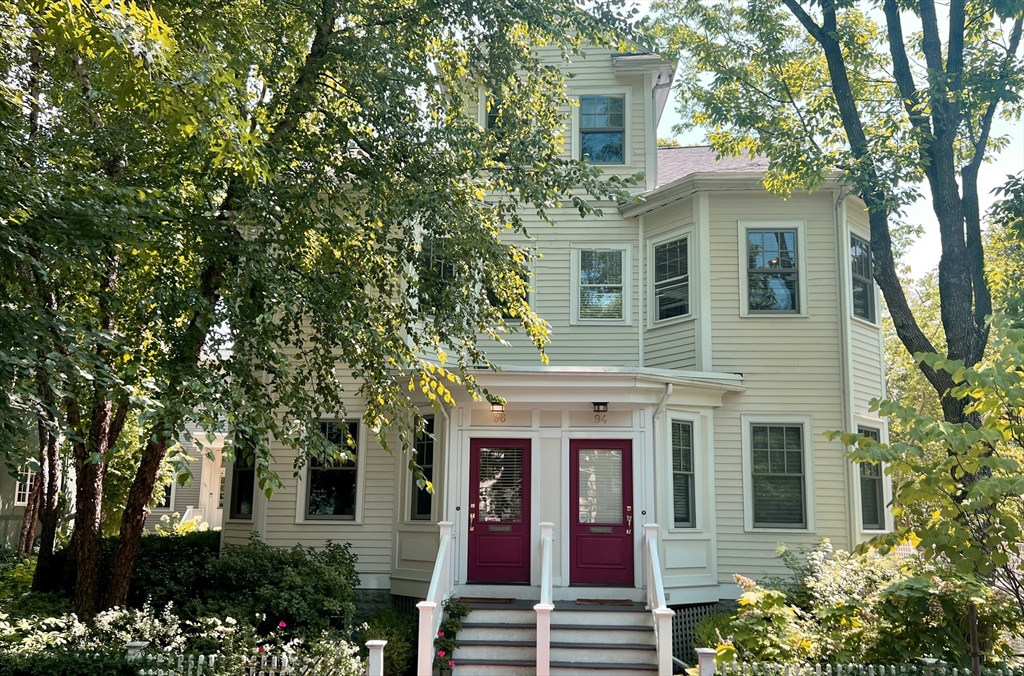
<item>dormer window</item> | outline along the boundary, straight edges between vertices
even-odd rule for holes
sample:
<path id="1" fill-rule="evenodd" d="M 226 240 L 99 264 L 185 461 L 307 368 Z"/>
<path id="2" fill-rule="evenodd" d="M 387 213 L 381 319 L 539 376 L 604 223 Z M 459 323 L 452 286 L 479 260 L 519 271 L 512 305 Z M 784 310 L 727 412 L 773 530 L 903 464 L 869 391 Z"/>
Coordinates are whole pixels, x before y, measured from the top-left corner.
<path id="1" fill-rule="evenodd" d="M 593 95 L 580 96 L 580 137 L 581 157 L 595 164 L 625 164 L 625 96 Z"/>

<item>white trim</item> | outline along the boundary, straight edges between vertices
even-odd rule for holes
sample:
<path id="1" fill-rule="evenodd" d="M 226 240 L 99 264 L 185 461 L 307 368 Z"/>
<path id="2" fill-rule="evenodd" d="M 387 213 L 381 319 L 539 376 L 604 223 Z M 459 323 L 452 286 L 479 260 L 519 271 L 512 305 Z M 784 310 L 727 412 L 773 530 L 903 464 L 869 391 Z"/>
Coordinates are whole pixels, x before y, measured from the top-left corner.
<path id="1" fill-rule="evenodd" d="M 803 416 L 768 414 L 750 414 L 741 416 L 742 462 L 742 477 L 744 512 L 744 531 L 764 533 L 816 533 L 813 467 L 814 455 L 812 417 Z M 755 424 L 762 425 L 785 424 L 798 424 L 802 426 L 804 483 L 804 504 L 806 524 L 805 528 L 793 527 L 770 528 L 753 526 L 752 468 L 751 426 Z"/>
<path id="2" fill-rule="evenodd" d="M 356 489 L 355 514 L 353 519 L 328 518 L 306 518 L 307 489 L 306 483 L 311 464 L 307 458 L 305 465 L 297 478 L 295 525 L 327 525 L 342 527 L 354 525 L 362 526 L 363 522 L 366 493 L 365 485 L 367 472 L 365 463 L 367 462 L 367 430 L 361 416 L 347 416 L 349 417 L 323 418 L 319 422 L 357 422 L 356 457 Z"/>
<path id="3" fill-rule="evenodd" d="M 809 316 L 807 278 L 806 221 L 796 221 L 738 221 L 739 290 L 740 294 L 739 315 L 745 318 L 769 318 L 776 319 L 798 317 L 805 318 Z M 747 232 L 751 230 L 783 230 L 786 229 L 795 229 L 797 234 L 798 312 L 766 311 L 749 311 L 748 285 Z"/>
<path id="4" fill-rule="evenodd" d="M 860 480 L 858 463 L 852 461 L 854 479 L 852 492 L 856 527 L 861 539 L 894 531 L 894 519 L 891 509 L 893 494 L 892 476 L 885 472 L 886 464 L 882 463 L 883 510 L 884 530 L 868 529 L 864 528 L 860 488 Z M 852 432 L 859 432 L 859 428 L 866 428 L 878 431 L 880 443 L 889 444 L 889 429 L 887 420 L 855 413 L 854 418 L 855 428 Z"/>
<path id="5" fill-rule="evenodd" d="M 395 454 L 399 461 L 399 472 L 400 476 L 398 484 L 401 493 L 400 508 L 401 518 L 397 520 L 396 524 L 406 526 L 429 526 L 433 528 L 439 520 L 440 500 L 441 451 L 444 447 L 444 434 L 448 434 L 443 414 L 435 413 L 432 408 L 428 411 L 420 410 L 420 415 L 426 417 L 431 415 L 434 419 L 434 441 L 432 471 L 433 476 L 434 492 L 431 498 L 431 511 L 429 519 L 413 519 L 412 514 L 414 481 L 412 472 L 408 466 L 409 457 L 402 453 Z M 411 429 L 412 440 L 415 445 L 415 430 Z"/>
<path id="6" fill-rule="evenodd" d="M 154 506 L 150 511 L 151 514 L 159 513 L 162 514 L 169 514 L 175 511 L 175 502 L 178 483 L 178 474 L 175 474 L 170 485 L 171 489 L 167 507 Z"/>
<path id="7" fill-rule="evenodd" d="M 696 265 L 695 274 L 699 291 L 698 316 L 698 327 L 699 339 L 696 344 L 699 349 L 698 369 L 705 372 L 713 371 L 712 315 L 710 263 L 711 259 L 709 194 L 702 192 L 692 200 L 693 220 L 697 225 L 697 242 L 699 254 L 695 257 Z"/>
<path id="8" fill-rule="evenodd" d="M 571 242 L 571 287 L 570 291 L 571 311 L 570 325 L 617 325 L 632 326 L 633 322 L 632 313 L 632 243 L 605 243 L 587 244 Z M 623 292 L 622 319 L 596 319 L 580 317 L 580 254 L 581 250 L 598 251 L 620 251 L 623 258 L 622 265 L 622 286 Z"/>
<path id="9" fill-rule="evenodd" d="M 657 237 L 648 239 L 646 246 L 647 267 L 646 282 L 648 300 L 647 317 L 647 328 L 650 330 L 696 320 L 697 316 L 694 289 L 694 251 L 696 243 L 696 236 L 695 227 L 692 223 L 685 226 L 676 228 Z M 687 266 L 686 275 L 688 291 L 688 312 L 683 315 L 666 319 L 657 319 L 657 301 L 655 293 L 655 247 L 674 241 L 685 238 L 687 249 Z"/>
<path id="10" fill-rule="evenodd" d="M 15 484 L 15 493 L 13 506 L 27 506 L 29 497 L 33 486 L 33 480 L 38 474 L 29 467 L 25 467 L 19 471 Z M 23 473 L 27 474 L 27 484 L 24 491 L 25 497 L 24 501 L 18 499 L 21 487 L 25 483 L 20 479 Z"/>
<path id="11" fill-rule="evenodd" d="M 712 455 L 710 445 L 705 442 L 705 435 L 702 426 L 703 418 L 699 412 L 668 408 L 662 418 L 665 422 L 663 433 L 663 441 L 666 452 L 658 455 L 664 457 L 665 466 L 662 472 L 664 493 L 665 497 L 662 501 L 660 513 L 664 514 L 663 528 L 666 533 L 683 535 L 698 534 L 706 535 L 709 531 L 709 520 L 710 506 L 706 494 L 709 483 L 709 466 Z M 672 424 L 677 421 L 690 423 L 692 430 L 693 475 L 694 479 L 694 527 L 676 527 L 674 519 L 674 487 L 672 463 Z"/>
<path id="12" fill-rule="evenodd" d="M 570 134 L 571 156 L 573 160 L 581 160 L 581 151 L 580 135 L 581 129 L 579 100 L 581 96 L 597 95 L 602 96 L 624 96 L 624 139 L 623 156 L 624 162 L 620 164 L 608 164 L 602 163 L 593 165 L 606 169 L 613 168 L 633 167 L 635 163 L 633 152 L 633 90 L 632 86 L 600 87 L 572 88 L 568 96 L 576 102 L 572 105 Z"/>
<path id="13" fill-rule="evenodd" d="M 645 150 L 645 191 L 650 191 L 655 189 L 657 185 L 657 124 L 654 119 L 656 115 L 654 103 L 654 76 L 649 72 L 644 75 L 643 99 L 645 122 L 644 132 Z"/>

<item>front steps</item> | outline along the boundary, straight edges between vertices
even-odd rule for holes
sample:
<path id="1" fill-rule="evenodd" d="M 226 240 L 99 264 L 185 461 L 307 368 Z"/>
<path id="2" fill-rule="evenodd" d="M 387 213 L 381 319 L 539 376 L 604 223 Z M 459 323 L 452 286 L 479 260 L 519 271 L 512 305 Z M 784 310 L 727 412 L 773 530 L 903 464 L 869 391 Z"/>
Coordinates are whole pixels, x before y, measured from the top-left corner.
<path id="1" fill-rule="evenodd" d="M 626 605 L 579 605 L 574 601 L 556 601 L 551 617 L 551 676 L 618 676 L 654 674 L 658 671 L 651 613 L 639 601 Z M 517 599 L 509 603 L 492 603 L 476 600 L 469 603 L 473 611 L 464 621 L 458 640 L 460 644 L 453 657 L 456 664 L 453 676 L 534 676 L 536 672 L 536 616 L 532 600 Z"/>

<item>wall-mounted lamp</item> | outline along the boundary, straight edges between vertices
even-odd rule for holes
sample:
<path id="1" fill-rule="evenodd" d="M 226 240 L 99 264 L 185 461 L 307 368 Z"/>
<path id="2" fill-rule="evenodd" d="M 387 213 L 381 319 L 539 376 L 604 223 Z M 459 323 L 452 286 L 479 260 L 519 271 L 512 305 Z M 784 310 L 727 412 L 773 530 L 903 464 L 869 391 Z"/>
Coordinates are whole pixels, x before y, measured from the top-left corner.
<path id="1" fill-rule="evenodd" d="M 501 404 L 493 403 L 489 406 L 492 413 L 505 413 L 505 405 Z"/>
<path id="2" fill-rule="evenodd" d="M 598 413 L 603 413 L 608 411 L 608 402 L 593 402 L 593 412 Z"/>

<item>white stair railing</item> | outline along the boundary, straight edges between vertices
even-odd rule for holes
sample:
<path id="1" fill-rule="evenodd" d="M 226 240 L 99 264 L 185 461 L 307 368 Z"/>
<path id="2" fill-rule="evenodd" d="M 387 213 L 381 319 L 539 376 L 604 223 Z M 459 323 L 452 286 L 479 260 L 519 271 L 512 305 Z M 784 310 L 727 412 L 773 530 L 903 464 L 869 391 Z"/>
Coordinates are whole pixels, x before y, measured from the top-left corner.
<path id="1" fill-rule="evenodd" d="M 554 608 L 553 599 L 552 565 L 553 547 L 553 534 L 554 524 L 550 522 L 543 522 L 539 524 L 540 530 L 540 552 L 541 574 L 540 602 L 534 606 L 537 617 L 536 646 L 536 676 L 550 676 L 550 614 Z"/>
<path id="2" fill-rule="evenodd" d="M 659 525 L 655 524 L 644 524 L 644 549 L 646 596 L 646 606 L 653 614 L 659 676 L 673 676 L 672 658 L 672 618 L 675 613 L 667 607 L 658 546 Z"/>
<path id="3" fill-rule="evenodd" d="M 434 653 L 434 640 L 437 634 L 443 613 L 443 604 L 454 592 L 451 563 L 452 559 L 452 522 L 439 522 L 440 536 L 439 546 L 426 599 L 418 603 L 419 617 L 417 676 L 431 676 Z"/>

